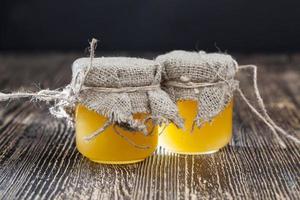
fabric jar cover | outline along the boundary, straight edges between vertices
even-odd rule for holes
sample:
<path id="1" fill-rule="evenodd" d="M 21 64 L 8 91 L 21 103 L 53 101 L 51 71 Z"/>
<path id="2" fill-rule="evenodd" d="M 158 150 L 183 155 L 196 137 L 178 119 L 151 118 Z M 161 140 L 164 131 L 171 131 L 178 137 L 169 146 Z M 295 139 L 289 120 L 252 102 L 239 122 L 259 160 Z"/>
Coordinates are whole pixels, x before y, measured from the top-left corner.
<path id="1" fill-rule="evenodd" d="M 70 86 L 74 90 L 79 90 L 76 102 L 81 104 L 94 111 L 108 118 L 113 123 L 124 124 L 129 128 L 133 128 L 142 127 L 145 131 L 145 124 L 132 118 L 134 113 L 148 113 L 153 121 L 155 125 L 172 122 L 180 127 L 183 123 L 178 114 L 177 106 L 172 102 L 167 93 L 160 88 L 161 76 L 162 68 L 160 64 L 155 61 L 139 58 L 117 57 L 102 57 L 100 58 L 94 58 L 91 67 L 86 75 L 84 80 L 77 80 L 82 79 L 83 75 L 90 63 L 90 58 L 81 58 L 74 61 L 72 68 L 72 80 Z M 148 87 L 150 86 L 158 86 L 148 90 L 143 90 L 143 87 Z M 113 92 L 119 88 L 129 88 L 119 92 Z M 83 81 L 83 88 L 75 88 L 81 84 L 77 83 Z M 105 88 L 105 92 L 98 89 Z"/>
<path id="2" fill-rule="evenodd" d="M 156 60 L 163 66 L 163 78 L 162 87 L 167 92 L 174 103 L 181 100 L 193 100 L 198 102 L 198 111 L 195 120 L 196 124 L 200 126 L 204 123 L 210 121 L 224 109 L 227 104 L 233 97 L 233 92 L 238 86 L 238 81 L 234 80 L 234 77 L 238 67 L 237 62 L 229 55 L 222 54 L 218 53 L 192 52 L 176 50 L 157 57 Z"/>

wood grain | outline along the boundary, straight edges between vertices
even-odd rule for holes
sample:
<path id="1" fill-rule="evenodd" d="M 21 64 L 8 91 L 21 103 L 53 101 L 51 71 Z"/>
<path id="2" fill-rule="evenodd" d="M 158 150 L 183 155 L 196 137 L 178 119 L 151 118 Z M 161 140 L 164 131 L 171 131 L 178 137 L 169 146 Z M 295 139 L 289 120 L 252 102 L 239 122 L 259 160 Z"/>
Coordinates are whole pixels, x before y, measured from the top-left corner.
<path id="1" fill-rule="evenodd" d="M 282 149 L 273 139 L 272 133 L 254 116 L 243 102 L 236 96 L 235 101 L 234 124 L 234 136 L 230 145 L 213 155 L 197 156 L 182 156 L 167 152 L 159 147 L 155 154 L 141 163 L 130 165 L 102 165 L 93 163 L 80 155 L 76 149 L 74 141 L 74 129 L 63 120 L 54 119 L 48 112 L 44 104 L 31 104 L 22 100 L 8 103 L 1 103 L 0 110 L 0 199 L 138 199 L 262 199 L 300 199 L 300 159 L 299 146 L 283 138 L 288 145 L 287 149 Z M 243 64 L 253 63 L 259 65 L 259 87 L 272 118 L 286 130 L 300 138 L 300 54 L 292 55 L 236 55 L 237 59 Z M 0 54 L 0 89 L 5 91 L 18 90 L 22 87 L 33 90 L 40 88 L 52 88 L 61 87 L 70 81 L 70 67 L 74 59 L 81 55 L 76 53 L 62 54 Z M 242 89 L 251 97 L 250 77 L 244 72 L 239 75 Z M 138 54 L 151 58 L 155 56 L 154 54 Z"/>

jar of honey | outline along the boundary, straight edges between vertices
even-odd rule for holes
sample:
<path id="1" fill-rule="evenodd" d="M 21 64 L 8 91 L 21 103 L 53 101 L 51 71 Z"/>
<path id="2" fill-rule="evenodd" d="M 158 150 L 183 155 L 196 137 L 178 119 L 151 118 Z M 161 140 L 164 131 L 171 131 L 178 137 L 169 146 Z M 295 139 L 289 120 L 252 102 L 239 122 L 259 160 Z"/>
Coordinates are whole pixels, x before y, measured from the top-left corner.
<path id="1" fill-rule="evenodd" d="M 156 149 L 158 141 L 158 124 L 169 120 L 176 123 L 179 118 L 176 106 L 165 92 L 160 88 L 161 74 L 162 67 L 156 62 L 151 60 L 135 58 L 113 57 L 108 58 L 94 58 L 90 64 L 91 60 L 87 58 L 82 58 L 75 61 L 73 65 L 73 78 L 71 84 L 71 88 L 78 88 L 76 101 L 77 103 L 75 115 L 76 141 L 76 146 L 80 153 L 94 162 L 108 164 L 125 164 L 139 162 L 150 156 Z M 83 82 L 83 84 L 78 84 L 78 82 Z"/>
<path id="2" fill-rule="evenodd" d="M 160 56 L 156 59 L 164 67 L 164 74 L 163 85 L 165 90 L 177 106 L 180 114 L 184 121 L 184 129 L 179 128 L 172 124 L 160 127 L 161 134 L 159 140 L 159 145 L 173 152 L 181 154 L 208 154 L 216 152 L 230 142 L 232 135 L 232 121 L 233 99 L 233 92 L 236 87 L 237 83 L 233 78 L 236 71 L 236 63 L 231 56 L 220 54 L 207 54 L 203 52 L 174 51 Z"/>

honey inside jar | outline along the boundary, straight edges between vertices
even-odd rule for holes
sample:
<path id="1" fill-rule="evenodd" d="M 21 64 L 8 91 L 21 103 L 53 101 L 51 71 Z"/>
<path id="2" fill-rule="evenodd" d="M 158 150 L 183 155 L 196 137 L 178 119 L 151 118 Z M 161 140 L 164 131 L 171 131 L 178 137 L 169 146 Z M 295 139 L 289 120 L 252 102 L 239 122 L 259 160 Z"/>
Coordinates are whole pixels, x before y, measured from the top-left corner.
<path id="1" fill-rule="evenodd" d="M 76 109 L 76 145 L 79 152 L 91 160 L 95 162 L 107 164 L 125 164 L 138 162 L 143 160 L 149 156 L 155 151 L 158 141 L 158 128 L 153 126 L 151 119 L 146 123 L 147 129 L 150 135 L 145 135 L 141 132 L 128 131 L 118 126 L 109 125 L 102 133 L 91 140 L 87 141 L 84 137 L 89 136 L 103 126 L 108 119 L 91 110 L 82 105 L 78 105 Z M 141 113 L 134 114 L 134 118 L 142 120 L 147 117 L 147 114 Z"/>
<path id="2" fill-rule="evenodd" d="M 233 102 L 231 101 L 228 103 L 224 110 L 219 113 L 211 122 L 204 123 L 201 127 L 197 127 L 196 124 L 192 132 L 193 122 L 197 114 L 197 102 L 190 100 L 184 100 L 176 102 L 181 116 L 185 120 L 184 129 L 179 129 L 173 124 L 168 125 L 165 129 L 162 127 L 159 128 L 164 132 L 160 136 L 159 141 L 159 145 L 173 152 L 183 154 L 207 154 L 217 152 L 221 148 L 228 144 L 231 139 L 232 135 L 232 118 Z"/>

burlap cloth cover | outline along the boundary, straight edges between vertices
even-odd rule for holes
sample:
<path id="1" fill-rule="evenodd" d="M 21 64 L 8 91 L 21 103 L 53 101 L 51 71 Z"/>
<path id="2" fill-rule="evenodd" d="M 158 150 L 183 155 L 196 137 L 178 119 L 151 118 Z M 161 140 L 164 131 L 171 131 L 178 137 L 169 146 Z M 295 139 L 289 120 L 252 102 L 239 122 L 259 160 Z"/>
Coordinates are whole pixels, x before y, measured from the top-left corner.
<path id="1" fill-rule="evenodd" d="M 234 77 L 237 70 L 237 62 L 229 55 L 214 53 L 206 53 L 202 51 L 198 52 L 190 52 L 178 50 L 159 56 L 155 59 L 163 66 L 163 81 L 162 85 L 164 90 L 168 93 L 173 102 L 176 102 L 180 100 L 194 100 L 198 102 L 198 110 L 195 122 L 198 126 L 213 119 L 218 114 L 222 111 L 227 104 L 233 97 L 233 91 L 238 87 L 238 81 L 234 80 Z"/>
<path id="2" fill-rule="evenodd" d="M 72 77 L 71 88 L 75 90 L 80 90 L 76 102 L 82 104 L 88 108 L 108 118 L 112 123 L 116 123 L 124 125 L 130 128 L 136 128 L 145 130 L 144 123 L 133 119 L 133 113 L 148 113 L 155 124 L 167 123 L 171 121 L 179 126 L 182 126 L 182 121 L 178 115 L 177 107 L 171 100 L 165 91 L 160 88 L 162 66 L 155 61 L 139 58 L 115 57 L 93 58 L 92 64 L 84 80 L 78 80 L 83 78 L 82 73 L 84 73 L 90 64 L 90 58 L 82 58 L 78 59 L 73 63 L 72 70 L 73 72 Z M 113 92 L 119 88 L 130 88 L 121 92 Z M 84 81 L 81 89 L 76 88 L 81 81 Z M 147 90 L 143 90 L 143 86 L 155 86 Z M 98 91 L 99 88 L 105 88 L 105 92 Z"/>

